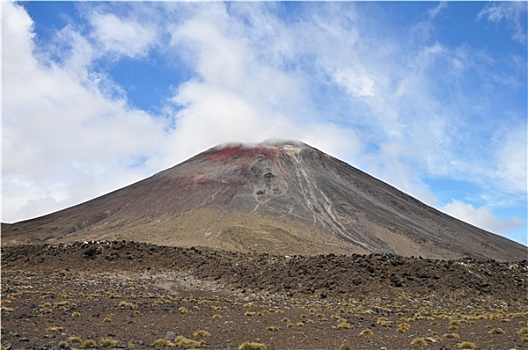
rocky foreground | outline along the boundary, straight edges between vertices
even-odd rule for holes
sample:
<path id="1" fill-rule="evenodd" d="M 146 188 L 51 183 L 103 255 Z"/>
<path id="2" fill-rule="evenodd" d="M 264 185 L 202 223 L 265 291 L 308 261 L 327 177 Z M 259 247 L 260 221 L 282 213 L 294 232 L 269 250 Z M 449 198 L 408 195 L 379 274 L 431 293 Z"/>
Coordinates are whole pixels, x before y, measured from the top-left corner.
<path id="1" fill-rule="evenodd" d="M 528 261 L 512 262 L 478 261 L 469 259 L 446 261 L 375 254 L 371 255 L 278 256 L 263 254 L 236 253 L 203 248 L 177 248 L 122 241 L 73 243 L 68 245 L 33 245 L 2 248 L 2 347 L 8 349 L 111 348 L 152 348 L 168 346 L 183 348 L 236 349 L 245 343 L 270 349 L 345 349 L 348 344 L 350 349 L 410 349 L 422 346 L 431 349 L 528 349 Z"/>

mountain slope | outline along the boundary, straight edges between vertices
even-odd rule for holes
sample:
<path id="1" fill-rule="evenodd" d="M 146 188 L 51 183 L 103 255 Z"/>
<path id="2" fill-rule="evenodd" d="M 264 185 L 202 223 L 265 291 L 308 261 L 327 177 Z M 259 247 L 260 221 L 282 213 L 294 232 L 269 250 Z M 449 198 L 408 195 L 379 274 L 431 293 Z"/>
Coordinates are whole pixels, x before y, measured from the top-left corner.
<path id="1" fill-rule="evenodd" d="M 182 246 L 202 245 L 233 250 L 266 252 L 279 254 L 364 253 L 374 252 L 447 259 L 468 256 L 501 260 L 521 260 L 526 258 L 526 247 L 448 216 L 351 166 L 303 143 L 295 142 L 269 142 L 251 146 L 236 144 L 212 148 L 178 165 L 137 183 L 79 205 L 42 217 L 2 227 L 2 244 L 13 244 L 23 242 L 69 242 L 79 240 L 108 239 L 123 239 Z"/>

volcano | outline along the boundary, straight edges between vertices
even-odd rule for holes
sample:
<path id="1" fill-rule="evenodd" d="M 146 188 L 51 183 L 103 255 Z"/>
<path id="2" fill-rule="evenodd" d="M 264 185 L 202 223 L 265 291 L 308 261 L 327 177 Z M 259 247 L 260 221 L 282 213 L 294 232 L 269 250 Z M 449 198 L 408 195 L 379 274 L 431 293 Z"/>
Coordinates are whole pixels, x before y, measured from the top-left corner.
<path id="1" fill-rule="evenodd" d="M 127 240 L 185 247 L 204 246 L 228 250 L 286 255 L 297 254 L 310 255 L 334 253 L 339 254 L 359 254 L 378 253 L 441 259 L 455 259 L 463 257 L 512 261 L 526 259 L 526 247 L 448 216 L 387 184 L 335 158 L 303 143 L 294 141 L 269 141 L 254 145 L 233 144 L 218 146 L 201 153 L 182 163 L 136 183 L 84 203 L 41 217 L 13 224 L 2 224 L 2 244 L 51 243 L 63 243 L 92 240 Z"/>

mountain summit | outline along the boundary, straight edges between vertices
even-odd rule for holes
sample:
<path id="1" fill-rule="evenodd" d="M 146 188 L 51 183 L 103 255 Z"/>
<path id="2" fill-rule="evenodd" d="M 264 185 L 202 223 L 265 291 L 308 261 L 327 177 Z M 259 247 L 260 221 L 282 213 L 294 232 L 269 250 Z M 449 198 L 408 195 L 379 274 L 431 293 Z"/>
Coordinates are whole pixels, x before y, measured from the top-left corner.
<path id="1" fill-rule="evenodd" d="M 53 243 L 87 240 L 133 240 L 167 245 L 186 246 L 202 245 L 223 249 L 281 254 L 364 253 L 385 253 L 432 258 L 451 259 L 467 256 L 500 260 L 521 260 L 526 258 L 526 247 L 453 218 L 345 163 L 301 142 L 273 140 L 254 145 L 230 144 L 214 147 L 182 163 L 144 180 L 79 205 L 28 221 L 2 225 L 2 244 L 46 242 Z"/>

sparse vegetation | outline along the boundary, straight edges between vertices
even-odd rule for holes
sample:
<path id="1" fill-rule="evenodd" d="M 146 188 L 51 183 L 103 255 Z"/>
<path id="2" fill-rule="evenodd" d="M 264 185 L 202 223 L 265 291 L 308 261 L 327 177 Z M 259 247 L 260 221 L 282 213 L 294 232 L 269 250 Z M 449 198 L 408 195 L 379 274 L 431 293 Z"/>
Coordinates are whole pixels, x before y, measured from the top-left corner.
<path id="1" fill-rule="evenodd" d="M 116 347 L 117 345 L 117 341 L 113 339 L 109 338 L 102 338 L 99 343 L 102 347 Z"/>
<path id="2" fill-rule="evenodd" d="M 95 340 L 91 339 L 87 339 L 82 342 L 82 348 L 92 348 L 96 347 L 97 344 Z"/>
<path id="3" fill-rule="evenodd" d="M 248 289 L 241 294 L 238 285 L 215 285 L 206 290 L 189 289 L 177 279 L 182 277 L 179 271 L 158 272 L 160 271 L 122 273 L 104 272 L 98 265 L 96 272 L 64 272 L 43 277 L 28 269 L 29 273 L 16 271 L 27 280 L 26 284 L 2 284 L 2 306 L 15 309 L 12 313 L 2 313 L 2 342 L 11 344 L 11 349 L 54 347 L 58 349 L 105 348 L 159 348 L 163 347 L 184 348 L 225 348 L 242 343 L 240 336 L 255 330 L 253 341 L 267 343 L 275 349 L 308 348 L 350 350 L 351 346 L 375 347 L 381 345 L 391 348 L 442 348 L 457 349 L 465 346 L 463 340 L 473 341 L 479 345 L 478 349 L 521 349 L 528 341 L 527 311 L 520 299 L 504 300 L 492 293 L 471 299 L 461 289 L 433 300 L 406 289 L 396 289 L 391 297 L 386 299 L 369 295 L 330 294 L 324 298 L 319 298 L 319 290 L 307 296 L 292 283 L 293 297 L 275 296 L 272 288 L 282 288 L 264 279 L 262 293 Z M 286 258 L 257 255 L 244 262 L 253 274 L 255 261 L 264 260 L 275 269 L 285 265 L 309 265 L 305 257 Z M 131 329 L 145 326 L 145 332 L 130 332 L 124 338 L 122 330 L 115 331 L 115 327 L 127 327 L 127 323 L 134 324 Z M 153 332 L 166 339 L 154 346 Z M 384 257 L 377 256 L 373 258 L 362 257 L 361 263 L 375 261 Z M 406 283 L 436 283 L 428 280 L 416 279 Z M 98 302 L 86 301 L 88 295 L 97 295 Z M 25 319 L 24 313 L 38 323 L 36 327 Z M 447 331 L 448 325 L 460 327 L 461 331 Z M 226 330 L 233 331 L 233 336 L 225 337 L 222 333 Z M 149 252 L 142 246 L 142 253 L 147 261 Z M 244 317 L 245 312 L 254 312 L 256 317 Z M 214 277 L 206 265 L 203 273 Z M 69 281 L 63 287 L 59 282 L 66 277 Z M 175 340 L 177 333 L 186 337 L 179 338 L 181 346 Z M 228 256 L 233 261 L 239 261 L 239 256 Z M 55 269 L 51 256 L 45 257 Z M 2 272 L 8 278 L 14 271 Z M 183 314 L 182 310 L 192 311 L 192 315 Z M 159 307 L 151 307 L 154 301 L 159 302 Z M 102 323 L 107 316 L 112 323 Z M 442 266 L 443 262 L 435 262 L 433 266 Z M 412 271 L 404 269 L 413 278 Z M 167 250 L 163 252 L 173 260 Z M 511 296 L 506 289 L 505 298 Z M 232 344 L 234 338 L 241 343 Z M 321 259 L 318 264 L 327 263 Z M 300 273 L 297 268 L 292 273 Z M 198 261 L 205 261 L 203 256 Z"/>
<path id="4" fill-rule="evenodd" d="M 262 343 L 252 342 L 245 342 L 238 347 L 238 350 L 267 350 L 267 346 L 266 345 Z"/>
<path id="5" fill-rule="evenodd" d="M 424 338 L 415 338 L 409 343 L 412 345 L 423 346 L 427 346 L 428 344 L 427 340 Z"/>
<path id="6" fill-rule="evenodd" d="M 383 326 L 389 326 L 392 322 L 386 317 L 379 317 L 376 322 L 378 325 Z"/>
<path id="7" fill-rule="evenodd" d="M 167 347 L 173 347 L 174 345 L 175 344 L 166 339 L 162 338 L 159 338 L 161 339 L 157 339 L 154 343 L 154 346 L 162 348 Z"/>
<path id="8" fill-rule="evenodd" d="M 81 343 L 82 341 L 83 340 L 79 337 L 77 336 L 73 336 L 69 338 L 68 337 L 69 342 L 74 343 Z"/>
<path id="9" fill-rule="evenodd" d="M 499 334 L 501 335 L 506 333 L 503 329 L 499 328 L 495 328 L 488 331 L 488 334 Z"/>
<path id="10" fill-rule="evenodd" d="M 410 324 L 406 323 L 401 323 L 398 327 L 397 331 L 399 332 L 397 333 L 405 333 L 410 330 L 411 327 Z"/>
<path id="11" fill-rule="evenodd" d="M 63 327 L 47 327 L 46 329 L 46 333 L 54 333 L 59 332 L 63 330 Z"/>
<path id="12" fill-rule="evenodd" d="M 443 338 L 450 339 L 457 339 L 461 337 L 458 334 L 454 333 L 448 333 L 443 335 Z"/>
<path id="13" fill-rule="evenodd" d="M 210 337 L 211 335 L 211 333 L 205 330 L 198 330 L 193 333 L 194 338 L 195 337 Z"/>
<path id="14" fill-rule="evenodd" d="M 337 327 L 340 329 L 350 329 L 351 327 L 351 325 L 347 322 L 343 322 L 339 323 Z"/>
<path id="15" fill-rule="evenodd" d="M 518 335 L 528 335 L 528 327 L 522 327 L 524 328 L 520 328 L 517 332 Z"/>
<path id="16" fill-rule="evenodd" d="M 179 346 L 187 349 L 191 349 L 199 347 L 205 344 L 203 341 L 198 341 L 186 338 L 186 337 L 180 335 L 175 338 L 175 344 Z"/>
<path id="17" fill-rule="evenodd" d="M 118 304 L 119 307 L 126 308 L 137 309 L 138 307 L 139 306 L 130 302 L 124 301 L 120 301 Z"/>
<path id="18" fill-rule="evenodd" d="M 181 306 L 183 307 L 179 307 L 178 310 L 183 314 L 190 314 L 191 312 L 188 308 Z"/>

